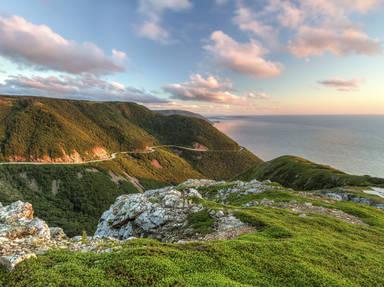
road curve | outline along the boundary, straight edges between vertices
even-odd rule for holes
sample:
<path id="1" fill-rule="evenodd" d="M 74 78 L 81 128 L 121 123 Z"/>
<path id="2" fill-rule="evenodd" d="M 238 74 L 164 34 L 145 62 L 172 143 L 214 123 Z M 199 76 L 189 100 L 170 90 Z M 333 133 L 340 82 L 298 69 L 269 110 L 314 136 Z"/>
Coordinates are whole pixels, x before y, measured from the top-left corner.
<path id="1" fill-rule="evenodd" d="M 237 150 L 213 150 L 194 148 L 186 147 L 175 145 L 159 145 L 155 146 L 147 147 L 147 149 L 142 151 L 128 151 L 118 152 L 112 153 L 110 157 L 103 159 L 93 160 L 78 162 L 20 162 L 22 161 L 14 162 L 0 162 L 0 165 L 81 165 L 100 162 L 109 161 L 114 159 L 120 154 L 147 154 L 155 152 L 157 148 L 162 148 L 167 147 L 181 149 L 189 151 L 200 152 L 238 152 L 242 151 L 245 147 L 241 147 Z"/>

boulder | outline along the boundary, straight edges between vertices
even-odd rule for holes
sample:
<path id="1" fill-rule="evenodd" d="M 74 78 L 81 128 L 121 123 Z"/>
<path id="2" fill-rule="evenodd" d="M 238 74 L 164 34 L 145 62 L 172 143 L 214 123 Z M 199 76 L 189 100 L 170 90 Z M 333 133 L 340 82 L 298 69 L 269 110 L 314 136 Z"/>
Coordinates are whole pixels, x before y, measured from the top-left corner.
<path id="1" fill-rule="evenodd" d="M 4 266 L 8 271 L 10 271 L 16 267 L 16 265 L 27 259 L 31 258 L 36 257 L 36 254 L 32 253 L 18 253 L 20 254 L 15 254 L 8 256 L 4 256 L 0 257 L 0 265 Z"/>
<path id="2" fill-rule="evenodd" d="M 56 240 L 60 240 L 67 239 L 67 237 L 62 228 L 58 227 L 50 227 L 49 229 L 50 231 L 51 239 Z"/>
<path id="3" fill-rule="evenodd" d="M 111 237 L 121 240 L 128 239 L 132 237 L 148 237 L 157 239 L 168 242 L 180 242 L 198 240 L 208 240 L 218 238 L 226 238 L 229 233 L 233 236 L 241 234 L 244 231 L 235 231 L 238 229 L 249 230 L 245 224 L 231 214 L 222 210 L 209 209 L 200 203 L 204 198 L 198 189 L 216 185 L 224 188 L 218 193 L 225 198 L 231 192 L 240 191 L 251 193 L 257 193 L 270 188 L 257 181 L 253 181 L 250 183 L 236 182 L 226 189 L 222 186 L 226 183 L 209 180 L 189 180 L 175 187 L 167 187 L 159 189 L 149 190 L 140 194 L 123 195 L 117 198 L 114 204 L 102 215 L 95 233 L 95 238 L 107 238 Z M 204 216 L 208 216 L 207 221 L 212 221 L 212 230 L 209 236 L 206 234 L 201 234 L 199 230 L 193 227 L 194 213 L 201 212 L 197 217 Z"/>
<path id="4" fill-rule="evenodd" d="M 102 216 L 100 220 L 95 233 L 95 237 L 103 238 L 110 237 L 116 238 L 122 240 L 132 237 L 151 237 L 166 241 L 176 241 L 184 237 L 181 227 L 187 225 L 187 218 L 189 214 L 202 210 L 203 208 L 195 199 L 201 199 L 202 197 L 198 191 L 192 188 L 188 188 L 184 191 L 180 191 L 173 187 L 168 187 L 160 189 L 150 190 L 140 194 L 123 195 L 117 198 L 115 202 Z"/>
<path id="5" fill-rule="evenodd" d="M 0 206 L 0 265 L 3 265 L 6 269 L 11 270 L 19 263 L 31 257 L 35 257 L 35 254 L 47 249 L 52 244 L 51 239 L 51 230 L 56 236 L 59 231 L 56 229 L 50 229 L 44 221 L 38 218 L 33 218 L 33 209 L 31 204 L 21 201 L 17 201 L 7 206 Z M 62 234 L 65 233 L 61 230 Z"/>
<path id="6" fill-rule="evenodd" d="M 17 239 L 22 239 L 26 237 L 31 237 L 50 240 L 50 231 L 48 225 L 44 221 L 37 218 L 33 218 L 33 209 L 31 204 L 20 201 L 18 201 L 4 207 L 0 207 L 0 237 L 4 237 L 12 240 Z"/>
<path id="7" fill-rule="evenodd" d="M 7 206 L 0 206 L 0 223 L 12 223 L 22 219 L 28 220 L 33 218 L 33 209 L 31 204 L 29 203 L 25 203 L 21 201 L 17 201 Z"/>

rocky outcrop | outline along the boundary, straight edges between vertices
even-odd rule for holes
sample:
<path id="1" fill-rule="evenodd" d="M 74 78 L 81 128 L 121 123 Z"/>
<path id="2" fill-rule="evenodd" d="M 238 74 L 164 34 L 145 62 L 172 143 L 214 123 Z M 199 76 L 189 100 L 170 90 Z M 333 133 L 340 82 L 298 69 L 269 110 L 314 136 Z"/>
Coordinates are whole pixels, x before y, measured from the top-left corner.
<path id="1" fill-rule="evenodd" d="M 153 190 L 149 190 L 141 194 L 137 194 L 125 195 L 118 197 L 114 204 L 102 216 L 99 223 L 94 237 L 111 237 L 121 239 L 126 239 L 132 237 L 149 237 L 169 242 L 174 242 L 182 240 L 187 240 L 204 239 L 204 235 L 195 230 L 191 226 L 190 215 L 206 210 L 208 219 L 212 221 L 212 233 L 223 231 L 244 226 L 242 222 L 234 217 L 230 214 L 226 214 L 222 211 L 209 210 L 198 202 L 203 198 L 198 191 L 190 186 L 205 186 L 217 183 L 216 182 L 203 180 L 198 183 L 190 180 L 177 187 L 169 187 Z"/>
<path id="2" fill-rule="evenodd" d="M 311 196 L 318 196 L 321 198 L 328 198 L 335 201 L 349 201 L 362 204 L 371 206 L 380 209 L 384 209 L 383 188 L 371 187 L 361 191 L 357 192 L 354 190 L 347 187 L 343 187 L 341 188 L 337 188 L 333 190 L 322 190 L 316 191 L 312 193 L 308 192 L 301 192 L 300 195 Z M 375 197 L 370 197 L 364 196 L 364 192 L 366 194 L 377 196 Z"/>
<path id="3" fill-rule="evenodd" d="M 305 192 L 297 192 L 268 181 L 261 182 L 254 180 L 247 182 L 237 181 L 229 182 L 201 179 L 187 181 L 179 185 L 151 190 L 140 193 L 119 196 L 109 209 L 103 213 L 93 237 L 79 236 L 69 239 L 61 228 L 48 226 L 44 221 L 34 216 L 32 205 L 21 201 L 15 202 L 7 206 L 0 205 L 0 264 L 11 270 L 22 261 L 55 248 L 63 248 L 74 251 L 87 252 L 109 252 L 122 247 L 119 242 L 139 237 L 148 237 L 167 242 L 181 242 L 203 240 L 214 240 L 233 239 L 242 234 L 255 231 L 255 227 L 249 226 L 235 216 L 240 208 L 260 208 L 284 209 L 306 220 L 310 220 L 317 214 L 336 218 L 351 224 L 366 225 L 359 218 L 337 209 L 314 205 L 309 200 L 322 199 L 329 205 L 339 200 L 348 200 L 355 201 L 356 196 L 350 199 L 344 192 L 332 190 L 311 193 Z M 263 197 L 275 192 L 280 192 L 299 195 L 309 201 L 283 200 L 274 200 Z M 241 206 L 232 207 L 240 202 Z"/>
<path id="4" fill-rule="evenodd" d="M 24 238 L 29 237 L 34 240 L 45 240 L 50 238 L 50 231 L 48 225 L 43 221 L 38 218 L 33 218 L 33 212 L 32 205 L 21 201 L 17 201 L 8 206 L 4 207 L 0 207 L 0 238 L 5 238 L 11 240 L 20 239 Z"/>
<path id="5" fill-rule="evenodd" d="M 162 189 L 152 190 L 147 191 L 142 194 L 123 195 L 117 198 L 114 204 L 102 215 L 95 234 L 96 237 L 112 237 L 120 239 L 125 239 L 133 236 L 138 237 L 152 237 L 163 240 L 170 241 L 174 241 L 183 237 L 180 233 L 181 228 L 186 222 L 188 214 L 200 211 L 204 208 L 198 203 L 194 199 L 202 197 L 195 189 L 189 189 L 185 192 L 181 192 L 172 187 L 167 187 Z"/>
<path id="6" fill-rule="evenodd" d="M 286 188 L 285 188 L 278 184 L 270 182 L 269 180 L 261 182 L 256 180 L 249 181 L 251 182 L 236 181 L 228 183 L 225 183 L 223 187 L 219 189 L 217 193 L 213 197 L 214 200 L 224 204 L 228 202 L 228 197 L 232 194 L 239 194 L 244 195 L 259 194 L 267 191 L 286 190 L 291 190 Z M 223 184 L 222 182 L 215 184 L 219 186 Z"/>
<path id="7" fill-rule="evenodd" d="M 0 206 L 0 264 L 4 265 L 7 269 L 11 269 L 22 260 L 35 256 L 34 251 L 44 245 L 44 242 L 49 241 L 51 237 L 51 233 L 49 227 L 43 220 L 33 217 L 33 209 L 31 204 L 18 201 L 4 207 Z M 30 246 L 30 249 L 25 247 Z"/>
<path id="8" fill-rule="evenodd" d="M 51 249 L 64 248 L 75 251 L 81 251 L 104 252 L 110 248 L 105 247 L 105 241 L 109 241 L 112 239 L 101 240 L 90 237 L 83 240 L 69 239 L 61 228 L 57 227 L 53 227 L 49 228 L 47 224 L 41 219 L 33 217 L 33 209 L 31 204 L 20 201 L 18 201 L 6 206 L 0 205 L 0 265 L 5 267 L 7 270 L 11 270 L 18 264 L 27 259 L 35 257 L 38 254 L 44 253 Z"/>
<path id="9" fill-rule="evenodd" d="M 259 201 L 251 201 L 242 205 L 245 207 L 262 206 L 266 206 L 272 208 L 286 209 L 289 210 L 295 214 L 297 214 L 301 217 L 306 217 L 312 214 L 317 214 L 329 216 L 333 217 L 351 224 L 366 225 L 361 219 L 355 216 L 346 213 L 340 210 L 313 205 L 313 204 L 309 202 L 305 202 L 301 203 L 296 201 L 297 200 L 292 200 L 288 202 L 276 202 L 273 200 L 263 199 Z"/>

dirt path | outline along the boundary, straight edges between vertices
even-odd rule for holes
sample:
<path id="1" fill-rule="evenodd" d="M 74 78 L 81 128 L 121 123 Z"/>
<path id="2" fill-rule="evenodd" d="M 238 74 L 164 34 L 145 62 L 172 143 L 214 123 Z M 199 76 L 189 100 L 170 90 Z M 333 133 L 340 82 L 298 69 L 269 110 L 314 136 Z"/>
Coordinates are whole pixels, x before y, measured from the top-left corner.
<path id="1" fill-rule="evenodd" d="M 20 162 L 0 162 L 0 165 L 82 165 L 86 164 L 93 163 L 108 161 L 115 159 L 119 154 L 147 154 L 155 152 L 157 148 L 171 147 L 184 150 L 198 152 L 238 152 L 242 151 L 245 147 L 241 147 L 237 150 L 211 150 L 200 148 L 193 148 L 174 145 L 160 145 L 156 146 L 149 147 L 145 150 L 141 151 L 130 151 L 118 152 L 112 153 L 110 157 L 105 159 L 92 160 L 79 162 Z"/>

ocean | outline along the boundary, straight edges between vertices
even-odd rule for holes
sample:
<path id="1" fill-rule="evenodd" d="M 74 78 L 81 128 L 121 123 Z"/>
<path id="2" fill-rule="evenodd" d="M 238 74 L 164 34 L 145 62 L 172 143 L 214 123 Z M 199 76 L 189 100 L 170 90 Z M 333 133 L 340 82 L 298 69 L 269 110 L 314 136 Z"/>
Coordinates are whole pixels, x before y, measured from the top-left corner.
<path id="1" fill-rule="evenodd" d="M 222 116 L 218 117 L 209 117 L 213 121 L 218 121 L 214 126 L 223 132 L 264 160 L 270 160 L 282 155 L 296 155 L 318 163 L 329 165 L 346 172 L 359 175 L 368 175 L 380 177 L 384 177 L 384 116 Z"/>

